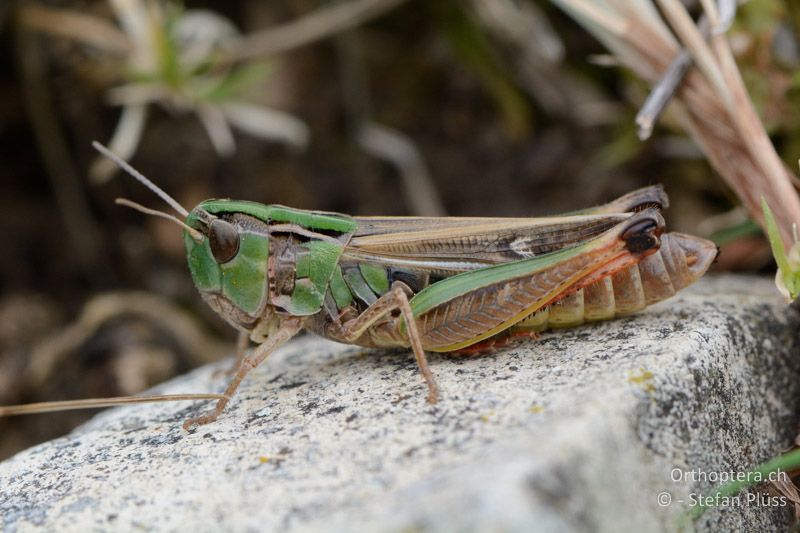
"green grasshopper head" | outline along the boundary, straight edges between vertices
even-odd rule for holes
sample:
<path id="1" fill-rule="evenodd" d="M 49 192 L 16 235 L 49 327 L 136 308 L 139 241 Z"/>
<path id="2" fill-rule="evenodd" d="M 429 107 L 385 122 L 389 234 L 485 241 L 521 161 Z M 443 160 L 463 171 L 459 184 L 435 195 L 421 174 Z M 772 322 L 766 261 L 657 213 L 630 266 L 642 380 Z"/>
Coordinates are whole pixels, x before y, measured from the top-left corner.
<path id="1" fill-rule="evenodd" d="M 222 201 L 209 199 L 195 207 L 185 219 L 184 240 L 190 272 L 194 283 L 205 300 L 221 315 L 238 326 L 245 326 L 259 315 L 263 308 L 268 284 L 267 265 L 269 246 L 266 233 L 258 230 L 253 224 L 257 222 L 249 215 L 242 213 L 240 202 L 226 201 L 227 208 L 223 211 L 211 212 L 210 206 L 219 206 Z"/>
<path id="2" fill-rule="evenodd" d="M 259 219 L 247 211 L 251 203 L 219 200 L 204 201 L 189 212 L 175 200 L 111 151 L 95 141 L 92 145 L 160 197 L 183 217 L 183 220 L 167 213 L 149 209 L 127 199 L 117 199 L 117 203 L 131 207 L 145 213 L 168 219 L 182 226 L 189 267 L 194 282 L 206 302 L 225 319 L 239 329 L 249 330 L 256 321 L 264 306 L 268 284 L 267 276 L 268 244 L 266 231 L 259 231 Z"/>

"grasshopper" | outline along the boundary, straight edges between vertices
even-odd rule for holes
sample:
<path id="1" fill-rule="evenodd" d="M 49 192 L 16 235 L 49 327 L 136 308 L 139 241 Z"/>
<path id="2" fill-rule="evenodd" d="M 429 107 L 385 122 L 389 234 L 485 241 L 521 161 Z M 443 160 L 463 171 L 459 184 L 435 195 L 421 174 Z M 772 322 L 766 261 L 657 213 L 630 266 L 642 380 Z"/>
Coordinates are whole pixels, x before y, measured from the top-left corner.
<path id="1" fill-rule="evenodd" d="M 719 252 L 711 241 L 679 233 L 667 233 L 660 211 L 669 205 L 662 186 L 639 189 L 607 204 L 580 212 L 540 218 L 360 217 L 228 199 L 205 200 L 190 211 L 97 142 L 94 146 L 168 203 L 181 218 L 122 199 L 116 201 L 148 214 L 169 218 L 182 227 L 190 274 L 203 299 L 239 332 L 238 355 L 229 384 L 222 395 L 134 398 L 127 401 L 153 401 L 163 399 L 216 399 L 213 410 L 184 422 L 185 430 L 214 421 L 222 413 L 246 375 L 279 347 L 304 329 L 337 342 L 376 348 L 411 348 L 428 390 L 427 402 L 438 402 L 439 390 L 427 361 L 426 351 L 476 354 L 520 336 L 534 336 L 545 329 L 569 327 L 632 313 L 671 296 L 703 275 Z M 15 408 L 0 408 L 0 414 L 16 414 Z M 48 404 L 27 409 L 42 412 Z M 249 340 L 258 345 L 248 353 Z"/>

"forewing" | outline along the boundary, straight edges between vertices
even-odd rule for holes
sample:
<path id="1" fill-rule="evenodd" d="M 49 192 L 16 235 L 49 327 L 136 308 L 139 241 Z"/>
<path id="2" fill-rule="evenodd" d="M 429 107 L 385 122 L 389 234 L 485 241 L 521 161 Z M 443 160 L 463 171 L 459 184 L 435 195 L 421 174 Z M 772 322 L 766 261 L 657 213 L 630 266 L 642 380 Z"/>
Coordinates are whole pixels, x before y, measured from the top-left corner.
<path id="1" fill-rule="evenodd" d="M 428 272 L 441 277 L 492 265 L 527 259 L 579 244 L 595 237 L 631 217 L 630 213 L 533 218 L 454 218 L 402 217 L 357 217 L 358 229 L 346 249 L 342 259 L 386 265 L 394 268 Z"/>
<path id="2" fill-rule="evenodd" d="M 494 266 L 450 277 L 430 286 L 416 295 L 410 302 L 425 350 L 440 351 L 452 351 L 468 346 L 506 329 L 549 303 L 617 271 L 635 264 L 658 249 L 658 236 L 663 230 L 663 220 L 655 210 L 649 210 L 635 215 L 628 221 L 583 244 L 534 258 Z"/>

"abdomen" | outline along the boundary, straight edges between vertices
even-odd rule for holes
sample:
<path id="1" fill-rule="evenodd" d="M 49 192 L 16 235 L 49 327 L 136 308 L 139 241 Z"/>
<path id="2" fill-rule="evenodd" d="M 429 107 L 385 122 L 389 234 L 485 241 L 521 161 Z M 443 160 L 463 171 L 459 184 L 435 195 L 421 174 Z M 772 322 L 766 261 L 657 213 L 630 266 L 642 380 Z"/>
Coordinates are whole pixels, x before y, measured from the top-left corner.
<path id="1" fill-rule="evenodd" d="M 602 279 L 559 300 L 532 314 L 516 324 L 511 330 L 542 331 L 551 328 L 573 327 L 588 322 L 605 320 L 639 311 L 652 304 L 667 299 L 702 276 L 716 257 L 716 248 L 710 241 L 678 233 L 662 234 L 660 250 L 646 257 L 641 262 Z"/>

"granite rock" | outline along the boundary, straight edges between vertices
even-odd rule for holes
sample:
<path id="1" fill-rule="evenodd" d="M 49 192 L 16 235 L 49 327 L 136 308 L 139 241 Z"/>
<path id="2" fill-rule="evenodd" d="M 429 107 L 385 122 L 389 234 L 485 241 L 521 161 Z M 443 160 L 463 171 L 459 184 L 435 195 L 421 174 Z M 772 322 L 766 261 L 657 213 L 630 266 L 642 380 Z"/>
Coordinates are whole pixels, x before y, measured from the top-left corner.
<path id="1" fill-rule="evenodd" d="M 389 531 L 430 530 L 589 531 L 762 530 L 788 527 L 793 517 L 791 507 L 750 504 L 715 507 L 693 523 L 684 519 L 693 492 L 707 493 L 714 484 L 705 477 L 746 470 L 788 448 L 795 434 L 800 410 L 800 317 L 783 305 L 770 280 L 751 277 L 709 277 L 670 300 L 629 318 L 544 334 L 539 341 L 522 343 L 489 355 L 471 358 L 429 356 L 443 396 L 439 405 L 426 405 L 424 385 L 410 353 L 367 350 L 337 345 L 309 335 L 296 339 L 250 375 L 226 413 L 216 422 L 187 434 L 180 423 L 206 406 L 201 404 L 160 404 L 132 406 L 105 411 L 69 435 L 32 448 L 0 464 L 0 530 L 10 531 L 190 530 L 194 531 L 337 530 Z M 156 392 L 221 391 L 225 381 L 216 371 L 231 364 L 227 359 L 161 385 Z"/>

